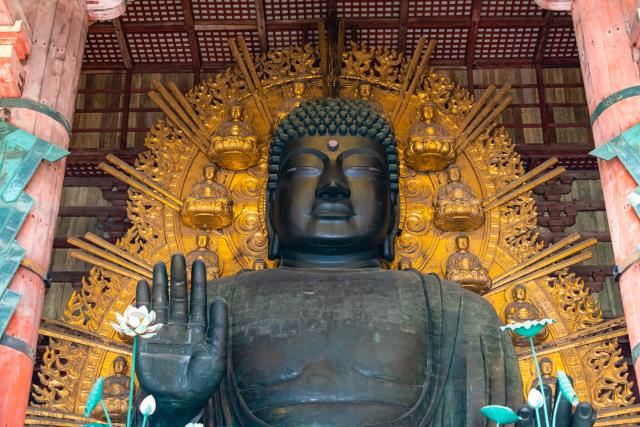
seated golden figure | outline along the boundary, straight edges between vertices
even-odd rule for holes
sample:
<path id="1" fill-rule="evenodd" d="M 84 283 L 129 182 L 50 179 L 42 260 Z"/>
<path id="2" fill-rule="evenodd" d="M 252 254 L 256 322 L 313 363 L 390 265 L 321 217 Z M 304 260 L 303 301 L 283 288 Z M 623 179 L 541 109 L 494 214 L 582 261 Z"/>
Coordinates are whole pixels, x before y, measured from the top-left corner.
<path id="1" fill-rule="evenodd" d="M 283 99 L 279 106 L 275 119 L 275 125 L 277 126 L 289 113 L 292 109 L 299 106 L 302 101 L 306 98 L 307 93 L 307 83 L 302 80 L 294 80 L 291 85 L 290 93 L 288 97 Z"/>
<path id="2" fill-rule="evenodd" d="M 539 361 L 542 380 L 543 385 L 548 385 L 551 389 L 555 395 L 555 389 L 557 378 L 553 375 L 554 369 L 553 361 L 549 357 L 544 357 Z M 535 369 L 534 364 L 532 368 L 533 379 L 529 388 L 529 390 L 533 388 L 538 387 L 539 383 Z"/>
<path id="3" fill-rule="evenodd" d="M 200 260 L 205 264 L 207 276 L 207 280 L 214 280 L 221 276 L 221 263 L 217 254 L 210 249 L 211 242 L 210 235 L 203 233 L 199 233 L 196 237 L 196 249 L 190 252 L 186 255 L 187 267 L 187 272 L 190 276 L 191 266 L 196 260 Z"/>
<path id="4" fill-rule="evenodd" d="M 367 82 L 360 82 L 356 88 L 356 98 L 364 100 L 369 101 L 374 108 L 375 111 L 379 113 L 384 115 L 384 110 L 373 93 L 373 88 L 371 84 Z"/>
<path id="5" fill-rule="evenodd" d="M 457 165 L 453 164 L 447 170 L 447 177 L 448 183 L 440 187 L 437 192 L 434 202 L 434 224 L 440 229 L 446 231 L 468 231 L 476 229 L 484 223 L 484 213 L 481 202 L 474 194 L 472 189 L 466 184 L 461 181 L 461 175 L 460 170 Z"/>
<path id="6" fill-rule="evenodd" d="M 425 172 L 442 170 L 455 160 L 454 140 L 448 133 L 445 128 L 436 122 L 437 109 L 432 103 L 426 103 L 421 107 L 420 121 L 412 125 L 409 129 L 405 151 L 405 160 L 408 166 L 416 170 Z"/>
<path id="7" fill-rule="evenodd" d="M 534 305 L 524 300 L 526 299 L 527 291 L 524 285 L 516 285 L 512 290 L 511 294 L 513 299 L 506 307 L 504 311 L 505 323 L 515 323 L 530 320 L 539 320 L 540 316 L 538 311 Z M 520 336 L 510 331 L 514 345 L 524 347 L 529 347 L 529 342 L 528 338 Z M 546 325 L 542 331 L 533 337 L 534 344 L 538 345 L 547 339 L 549 333 Z"/>
<path id="8" fill-rule="evenodd" d="M 214 135 L 208 154 L 209 158 L 219 166 L 226 169 L 235 170 L 244 170 L 258 163 L 261 154 L 258 142 L 257 132 L 253 125 L 244 119 L 245 114 L 244 107 L 239 103 L 233 103 L 229 108 L 228 116 L 229 120 L 220 124 Z"/>
<path id="9" fill-rule="evenodd" d="M 223 228 L 231 223 L 233 219 L 233 204 L 228 191 L 224 185 L 218 183 L 214 180 L 215 176 L 215 166 L 210 164 L 204 167 L 204 181 L 194 185 L 189 195 L 185 199 L 181 212 L 182 221 L 187 226 L 199 229 L 208 230 Z"/>
<path id="10" fill-rule="evenodd" d="M 103 386 L 103 399 L 112 422 L 125 422 L 127 417 L 128 403 L 130 384 L 130 376 L 127 375 L 128 371 L 128 361 L 122 356 L 118 356 L 113 361 L 113 375 L 105 378 Z M 97 405 L 92 414 L 96 418 L 102 420 L 107 420 L 101 405 Z"/>
<path id="11" fill-rule="evenodd" d="M 460 234 L 455 239 L 456 252 L 449 256 L 446 263 L 446 279 L 450 281 L 457 282 L 464 288 L 481 295 L 490 290 L 491 286 L 491 281 L 487 269 L 483 267 L 481 262 L 477 255 L 469 252 L 469 237 L 465 234 Z"/>

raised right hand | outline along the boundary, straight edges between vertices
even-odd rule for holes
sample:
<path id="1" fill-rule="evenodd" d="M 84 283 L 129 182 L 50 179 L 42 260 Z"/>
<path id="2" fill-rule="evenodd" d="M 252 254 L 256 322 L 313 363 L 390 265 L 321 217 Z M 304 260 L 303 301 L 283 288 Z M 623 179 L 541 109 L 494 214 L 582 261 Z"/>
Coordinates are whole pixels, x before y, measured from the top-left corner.
<path id="1" fill-rule="evenodd" d="M 227 353 L 228 311 L 226 303 L 221 300 L 213 300 L 207 320 L 206 266 L 199 260 L 195 261 L 192 268 L 190 306 L 187 296 L 187 280 L 185 258 L 179 254 L 174 254 L 171 263 L 171 298 L 169 299 L 167 272 L 164 262 L 154 265 L 152 297 L 147 281 L 139 281 L 137 288 L 136 302 L 138 306 L 145 306 L 156 312 L 157 322 L 164 324 L 158 334 L 150 339 L 140 338 L 138 344 L 136 374 L 143 389 L 148 393 L 154 395 L 159 407 L 168 406 L 176 409 L 184 407 L 186 413 L 191 408 L 199 410 L 217 389 L 225 372 Z"/>

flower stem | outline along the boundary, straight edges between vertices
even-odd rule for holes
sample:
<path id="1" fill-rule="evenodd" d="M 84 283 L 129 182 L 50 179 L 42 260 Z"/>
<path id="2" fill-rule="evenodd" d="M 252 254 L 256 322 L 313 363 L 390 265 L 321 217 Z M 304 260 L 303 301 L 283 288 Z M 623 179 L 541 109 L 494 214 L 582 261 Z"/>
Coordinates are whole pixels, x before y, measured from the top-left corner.
<path id="1" fill-rule="evenodd" d="M 103 400 L 101 398 L 100 403 L 106 418 L 107 424 L 110 427 L 112 427 L 112 425 L 110 417 L 107 409 L 105 404 Z"/>
<path id="2" fill-rule="evenodd" d="M 539 410 L 539 408 L 535 408 L 536 414 L 536 423 L 538 427 L 542 427 L 541 424 L 541 420 Z"/>
<path id="3" fill-rule="evenodd" d="M 549 416 L 547 408 L 546 401 L 545 391 L 543 383 L 539 364 L 535 350 L 535 347 L 533 341 L 533 337 L 529 337 L 530 344 L 532 351 L 533 361 L 534 359 L 537 374 L 541 393 L 543 398 L 543 406 L 544 410 L 545 422 L 547 427 L 551 427 L 549 419 Z"/>
<path id="4" fill-rule="evenodd" d="M 130 384 L 129 399 L 128 404 L 127 421 L 126 426 L 131 427 L 132 418 L 133 400 L 135 381 L 136 356 L 138 340 L 138 336 L 134 336 L 133 340 L 132 357 Z"/>
<path id="5" fill-rule="evenodd" d="M 142 427 L 146 427 L 148 418 L 148 416 L 146 413 L 143 417 L 143 420 Z"/>
<path id="6" fill-rule="evenodd" d="M 561 397 L 562 395 L 560 392 L 556 391 L 557 395 L 558 395 L 556 399 L 553 413 L 552 422 L 552 427 L 554 427 L 556 426 L 557 418 L 557 414 Z"/>

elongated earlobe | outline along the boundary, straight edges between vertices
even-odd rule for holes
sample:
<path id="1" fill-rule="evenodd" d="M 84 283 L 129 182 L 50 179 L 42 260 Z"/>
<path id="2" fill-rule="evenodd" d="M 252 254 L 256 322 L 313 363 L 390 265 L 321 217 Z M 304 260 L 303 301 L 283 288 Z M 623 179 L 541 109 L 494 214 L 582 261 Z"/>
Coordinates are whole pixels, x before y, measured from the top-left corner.
<path id="1" fill-rule="evenodd" d="M 266 217 L 265 219 L 268 237 L 268 260 L 279 260 L 281 256 L 280 246 L 279 239 L 271 224 L 271 204 L 272 200 L 275 196 L 273 191 L 267 191 L 267 196 Z"/>
<path id="2" fill-rule="evenodd" d="M 395 232 L 388 236 L 384 240 L 382 246 L 381 254 L 380 254 L 382 258 L 388 261 L 393 261 L 395 254 L 395 244 L 394 246 L 396 232 Z"/>

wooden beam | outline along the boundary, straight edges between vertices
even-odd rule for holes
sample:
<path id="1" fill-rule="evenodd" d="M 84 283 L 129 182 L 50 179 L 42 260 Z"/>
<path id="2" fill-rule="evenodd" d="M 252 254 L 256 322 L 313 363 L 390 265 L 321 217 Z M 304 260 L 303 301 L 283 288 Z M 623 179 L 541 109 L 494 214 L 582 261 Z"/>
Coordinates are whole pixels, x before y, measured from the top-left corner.
<path id="1" fill-rule="evenodd" d="M 112 20 L 113 29 L 116 35 L 118 42 L 125 69 L 130 70 L 133 66 L 133 62 L 129 47 L 122 25 L 121 19 L 119 17 Z"/>
<path id="2" fill-rule="evenodd" d="M 261 49 L 264 53 L 268 51 L 268 39 L 267 37 L 266 26 L 265 7 L 264 0 L 255 0 L 256 10 L 256 22 L 258 34 L 259 41 Z"/>
<path id="3" fill-rule="evenodd" d="M 194 76 L 194 81 L 196 85 L 200 82 L 201 62 L 201 56 L 196 32 L 194 26 L 194 21 L 191 0 L 182 0 L 182 6 L 184 17 L 184 21 L 188 37 L 190 47 Z"/>
<path id="4" fill-rule="evenodd" d="M 125 150 L 127 146 L 129 120 L 129 116 L 131 97 L 132 75 L 132 70 L 128 69 L 125 74 L 125 79 L 124 90 L 122 98 L 122 112 L 121 114 L 119 148 L 121 150 Z"/>
<path id="5" fill-rule="evenodd" d="M 475 57 L 476 45 L 481 13 L 481 8 L 482 0 L 473 0 L 472 6 L 471 17 L 468 34 L 465 57 L 465 61 L 467 69 L 467 84 L 470 92 L 474 96 L 474 87 L 473 68 Z"/>
<path id="6" fill-rule="evenodd" d="M 398 51 L 402 53 L 406 53 L 406 47 L 408 27 L 409 4 L 409 0 L 400 0 L 399 24 L 398 43 Z"/>

